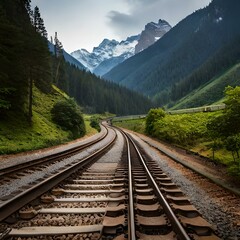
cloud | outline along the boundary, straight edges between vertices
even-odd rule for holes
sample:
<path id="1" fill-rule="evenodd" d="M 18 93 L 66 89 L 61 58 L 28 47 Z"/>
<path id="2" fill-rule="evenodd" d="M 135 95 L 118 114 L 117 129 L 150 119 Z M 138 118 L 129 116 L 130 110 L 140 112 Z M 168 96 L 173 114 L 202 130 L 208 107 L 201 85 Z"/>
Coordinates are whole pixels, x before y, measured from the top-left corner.
<path id="1" fill-rule="evenodd" d="M 131 6 L 145 5 L 147 4 L 149 5 L 150 3 L 150 5 L 154 3 L 159 2 L 159 0 L 124 0 Z"/>
<path id="2" fill-rule="evenodd" d="M 116 34 L 120 37 L 124 38 L 130 34 L 130 35 L 133 34 L 136 29 L 136 26 L 139 25 L 138 20 L 137 18 L 136 18 L 132 15 L 127 14 L 116 11 L 110 11 L 107 16 L 109 20 L 109 24 L 111 28 L 115 30 L 115 34 Z"/>
<path id="3" fill-rule="evenodd" d="M 114 33 L 124 38 L 131 35 L 139 33 L 143 30 L 145 25 L 149 22 L 153 21 L 157 23 L 159 19 L 163 19 L 169 22 L 173 26 L 175 25 L 184 18 L 196 10 L 203 7 L 207 5 L 211 0 L 180 0 L 182 1 L 176 0 L 124 0 L 128 5 L 129 11 L 126 13 L 116 11 L 112 11 L 108 13 L 108 23 L 110 27 L 114 30 Z"/>

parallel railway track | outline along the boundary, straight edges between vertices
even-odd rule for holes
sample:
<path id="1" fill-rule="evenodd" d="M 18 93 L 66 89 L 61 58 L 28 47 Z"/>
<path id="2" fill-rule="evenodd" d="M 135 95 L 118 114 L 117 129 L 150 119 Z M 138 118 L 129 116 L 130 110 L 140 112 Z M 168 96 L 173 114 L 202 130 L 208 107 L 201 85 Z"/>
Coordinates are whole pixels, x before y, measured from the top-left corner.
<path id="1" fill-rule="evenodd" d="M 134 225 L 135 230 L 129 232 L 135 232 L 135 238 L 132 237 L 128 239 L 199 239 L 204 236 L 210 239 L 218 239 L 209 223 L 202 218 L 200 214 L 194 206 L 192 206 L 187 197 L 182 192 L 160 168 L 155 162 L 150 159 L 145 159 L 136 145 L 130 137 L 130 143 L 134 148 L 133 157 L 129 157 L 129 161 L 132 165 L 131 170 L 132 174 L 129 173 L 129 179 L 131 175 L 133 186 L 133 194 L 129 198 L 129 203 L 132 202 L 132 204 L 130 212 L 134 213 L 133 223 L 129 223 L 129 226 Z M 131 202 L 130 198 L 134 198 Z M 137 219 L 137 225 L 135 220 L 135 219 Z"/>
<path id="2" fill-rule="evenodd" d="M 67 157 L 69 157 L 82 151 L 88 147 L 93 145 L 99 142 L 105 138 L 107 136 L 108 132 L 107 128 L 103 125 L 102 126 L 103 130 L 103 134 L 98 138 L 90 142 L 84 143 L 78 146 L 73 147 L 63 151 L 52 154 L 48 156 L 37 158 L 30 161 L 24 162 L 23 163 L 7 167 L 0 169 L 0 177 L 2 178 L 10 174 L 13 174 L 14 172 L 18 172 L 22 170 L 23 171 L 31 169 L 32 167 L 43 166 L 43 164 L 51 164 L 52 162 L 59 161 Z"/>
<path id="3" fill-rule="evenodd" d="M 65 152 L 66 161 L 60 167 L 56 166 L 55 165 L 53 169 L 46 173 L 45 166 L 46 162 L 41 165 L 37 164 L 32 171 L 36 171 L 41 177 L 38 179 L 28 182 L 20 189 L 7 195 L 0 197 L 0 222 L 4 219 L 10 214 L 14 212 L 23 206 L 27 203 L 48 190 L 70 175 L 77 170 L 83 167 L 91 161 L 105 152 L 114 142 L 116 138 L 116 135 L 114 135 L 109 142 L 104 143 L 100 149 L 92 151 L 93 152 L 80 160 L 77 158 L 73 160 L 68 160 L 67 157 L 68 156 Z M 12 177 L 9 172 L 6 180 L 2 176 L 2 182 L 8 182 L 17 177 L 16 176 L 16 170 L 12 170 Z M 28 178 L 29 171 L 26 171 L 26 169 L 23 169 L 23 173 L 17 173 L 17 176 L 19 179 L 26 174 L 26 178 Z M 56 165 L 59 165 L 60 162 L 55 155 Z M 101 140 L 106 139 L 104 138 L 108 135 L 104 134 L 104 136 Z M 72 151 L 69 152 L 70 156 L 72 156 Z M 61 157 L 63 155 L 60 153 Z M 99 140 L 96 142 L 100 142 Z"/>
<path id="4" fill-rule="evenodd" d="M 114 239 L 118 240 L 125 239 L 152 239 L 218 239 L 209 223 L 204 220 L 182 192 L 158 166 L 155 162 L 142 156 L 134 142 L 126 136 L 125 147 L 128 150 L 123 152 L 121 161 L 117 160 L 110 162 L 105 162 L 101 159 L 90 164 L 90 158 L 85 160 L 85 166 L 79 167 L 61 177 L 63 181 L 59 179 L 55 182 L 44 184 L 45 189 L 41 191 L 41 198 L 27 196 L 28 202 L 23 208 L 10 216 L 5 216 L 2 222 L 2 239 L 22 240 L 37 239 Z"/>

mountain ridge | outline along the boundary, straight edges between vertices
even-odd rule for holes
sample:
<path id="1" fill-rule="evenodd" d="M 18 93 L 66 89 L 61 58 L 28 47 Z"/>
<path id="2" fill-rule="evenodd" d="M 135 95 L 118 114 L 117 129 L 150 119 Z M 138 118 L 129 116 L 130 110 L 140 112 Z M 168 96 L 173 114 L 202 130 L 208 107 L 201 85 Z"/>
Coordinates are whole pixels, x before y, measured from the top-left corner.
<path id="1" fill-rule="evenodd" d="M 238 53 L 238 46 L 233 44 L 240 34 L 238 13 L 240 10 L 240 3 L 236 0 L 232 0 L 229 2 L 222 0 L 214 0 L 206 7 L 196 11 L 188 16 L 176 25 L 159 40 L 148 48 L 136 55 L 128 59 L 103 76 L 104 79 L 118 83 L 126 87 L 144 94 L 156 100 L 157 104 L 162 105 L 171 101 L 175 101 L 174 96 L 176 92 L 173 90 L 182 91 L 182 96 L 185 90 L 190 91 L 199 85 L 208 81 L 218 72 L 232 63 L 227 63 L 229 58 L 234 62 L 239 58 Z M 220 55 L 217 53 L 227 45 L 229 45 L 229 52 L 225 51 Z M 210 72 L 204 73 L 203 65 L 208 62 Z M 236 54 L 230 49 L 230 45 L 234 45 Z M 186 81 L 185 87 L 182 85 Z"/>
<path id="2" fill-rule="evenodd" d="M 105 74 L 120 63 L 133 56 L 137 53 L 148 47 L 156 41 L 160 39 L 171 27 L 167 21 L 160 19 L 158 23 L 151 22 L 147 24 L 141 34 L 131 36 L 124 40 L 120 41 L 105 39 L 100 43 L 98 47 L 94 47 L 91 53 L 84 49 L 80 49 L 75 51 L 70 54 L 84 65 L 88 69 L 95 74 L 101 76 Z"/>

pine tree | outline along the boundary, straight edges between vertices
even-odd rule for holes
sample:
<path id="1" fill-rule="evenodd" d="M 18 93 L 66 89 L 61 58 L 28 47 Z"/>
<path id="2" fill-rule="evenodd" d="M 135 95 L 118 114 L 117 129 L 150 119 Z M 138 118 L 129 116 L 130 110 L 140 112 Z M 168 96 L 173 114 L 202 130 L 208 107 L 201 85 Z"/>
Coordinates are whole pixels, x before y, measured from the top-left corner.
<path id="1" fill-rule="evenodd" d="M 63 64 L 64 57 L 63 56 L 63 46 L 61 42 L 59 40 L 57 36 L 57 32 L 55 32 L 54 43 L 54 48 L 55 64 L 55 68 L 56 70 L 55 77 L 54 81 L 57 86 L 60 84 L 58 84 L 59 76 L 60 65 Z"/>
<path id="2" fill-rule="evenodd" d="M 46 38 L 47 38 L 47 33 L 46 28 L 45 28 L 43 19 L 41 17 L 40 11 L 38 7 L 37 6 L 34 8 L 33 19 L 33 25 L 35 29 L 36 32 L 40 33 L 40 35 Z"/>
<path id="3" fill-rule="evenodd" d="M 31 8 L 31 0 L 23 0 L 25 8 L 26 9 L 29 16 L 30 21 L 33 26 L 33 12 Z"/>
<path id="4" fill-rule="evenodd" d="M 56 58 L 59 58 L 63 56 L 63 46 L 61 42 L 59 40 L 57 34 L 57 32 L 55 32 L 54 43 L 54 53 Z"/>
<path id="5" fill-rule="evenodd" d="M 36 32 L 30 20 L 29 11 L 30 13 L 30 0 L 18 0 L 14 1 L 2 0 L 0 2 L 0 58 L 1 70 L 0 79 L 1 77 L 0 87 L 4 93 L 4 98 L 1 100 L 6 100 L 13 111 L 17 111 L 28 115 L 29 122 L 31 122 L 32 112 L 32 89 L 33 83 L 46 92 L 51 90 L 51 77 L 50 64 L 49 60 L 50 56 L 46 39 Z M 11 91 L 6 91 L 6 89 L 11 89 Z"/>

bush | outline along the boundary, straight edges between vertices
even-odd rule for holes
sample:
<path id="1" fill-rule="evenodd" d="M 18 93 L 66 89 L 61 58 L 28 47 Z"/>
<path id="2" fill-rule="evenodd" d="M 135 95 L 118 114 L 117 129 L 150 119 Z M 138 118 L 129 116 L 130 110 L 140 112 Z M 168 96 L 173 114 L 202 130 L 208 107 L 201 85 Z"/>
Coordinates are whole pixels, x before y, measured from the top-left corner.
<path id="1" fill-rule="evenodd" d="M 150 111 L 151 115 L 149 114 L 146 119 L 146 125 L 148 125 L 148 129 L 146 128 L 148 134 L 159 139 L 184 146 L 194 146 L 198 140 L 206 136 L 207 130 L 206 125 L 210 114 L 202 113 L 189 114 L 173 115 L 165 115 L 165 117 L 159 112 L 153 111 L 155 112 Z"/>
<path id="2" fill-rule="evenodd" d="M 232 153 L 233 158 L 234 162 L 236 162 L 236 158 L 239 159 L 240 142 L 240 134 L 236 134 L 238 135 L 233 135 L 226 138 L 225 140 L 225 144 L 226 150 L 231 151 Z M 235 155 L 236 153 L 236 157 Z"/>
<path id="3" fill-rule="evenodd" d="M 145 130 L 147 134 L 152 135 L 154 135 L 154 126 L 157 121 L 160 120 L 165 117 L 166 114 L 165 114 L 164 110 L 160 108 L 155 108 L 157 109 L 150 109 L 150 110 L 147 115 L 146 118 L 146 130 Z"/>
<path id="4" fill-rule="evenodd" d="M 93 129 L 94 127 L 99 133 L 101 130 L 101 128 L 99 124 L 99 119 L 98 118 L 93 116 L 94 117 L 91 117 L 90 121 L 90 125 Z"/>
<path id="5" fill-rule="evenodd" d="M 52 120 L 62 128 L 66 130 L 72 131 L 71 132 L 74 139 L 85 135 L 86 131 L 85 125 L 80 109 L 72 98 L 67 100 L 65 100 L 57 102 L 53 107 L 51 111 L 52 116 Z"/>

